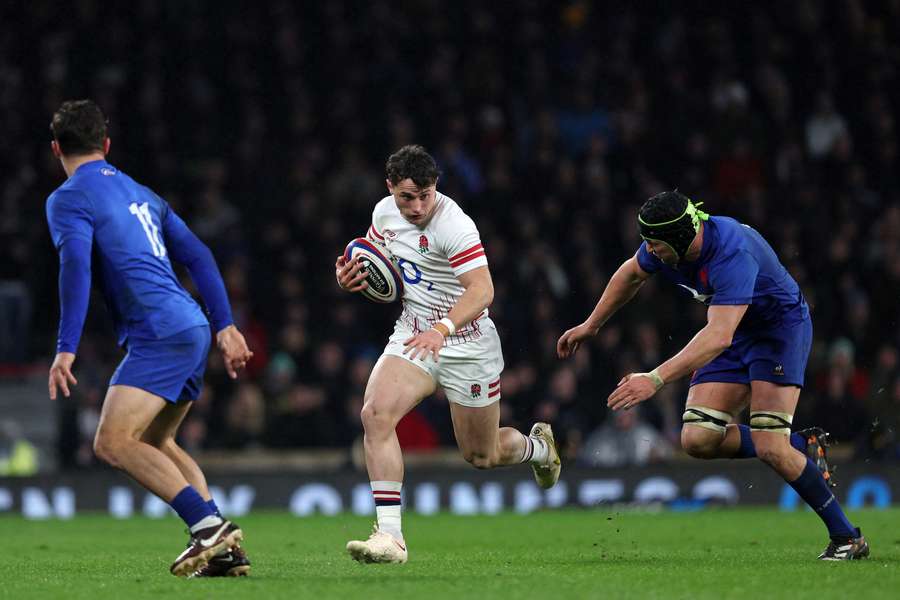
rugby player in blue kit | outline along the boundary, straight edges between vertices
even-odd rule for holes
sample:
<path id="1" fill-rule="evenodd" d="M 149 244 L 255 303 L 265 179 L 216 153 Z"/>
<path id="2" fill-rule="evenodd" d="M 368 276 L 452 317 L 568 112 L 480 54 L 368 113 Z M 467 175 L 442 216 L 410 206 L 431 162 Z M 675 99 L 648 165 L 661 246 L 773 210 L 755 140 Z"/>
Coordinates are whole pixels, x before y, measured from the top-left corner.
<path id="1" fill-rule="evenodd" d="M 91 100 L 65 101 L 51 119 L 52 150 L 69 178 L 49 196 L 45 207 L 51 236 L 60 257 L 59 292 L 61 311 L 57 353 L 49 373 L 49 395 L 55 400 L 58 390 L 68 398 L 70 385 L 78 384 L 72 370 L 87 310 L 91 283 L 92 251 L 99 284 L 114 323 L 119 345 L 128 351 L 110 380 L 94 442 L 96 456 L 126 473 L 169 504 L 186 523 L 191 533 L 188 546 L 169 568 L 177 576 L 246 575 L 251 567 L 238 542 L 244 537 L 240 528 L 220 515 L 198 464 L 174 441 L 177 430 L 200 390 L 211 339 L 209 323 L 201 308 L 180 285 L 169 259 L 186 266 L 204 301 L 229 375 L 234 379 L 252 355 L 241 333 L 234 326 L 226 290 L 212 254 L 161 197 L 104 160 L 110 148 L 105 116 Z"/>
<path id="2" fill-rule="evenodd" d="M 666 383 L 693 373 L 683 418 L 682 445 L 687 453 L 698 458 L 758 458 L 775 470 L 821 518 L 828 530 L 831 542 L 818 558 L 824 560 L 850 560 L 868 557 L 869 547 L 860 530 L 850 523 L 830 489 L 830 475 L 824 453 L 826 434 L 817 428 L 791 433 L 791 424 L 801 389 L 812 339 L 812 326 L 809 309 L 798 286 L 763 237 L 752 228 L 727 217 L 709 217 L 684 195 L 674 190 L 653 196 L 641 207 L 638 217 L 639 232 L 644 241 L 634 256 L 623 263 L 610 280 L 596 306 L 585 322 L 563 333 L 556 346 L 560 359 L 573 355 L 583 341 L 595 335 L 608 319 L 634 296 L 651 275 L 659 273 L 708 307 L 707 323 L 681 351 L 650 372 L 626 374 L 606 403 L 613 410 L 627 409 L 651 397 Z M 749 403 L 749 426 L 731 423 Z"/>

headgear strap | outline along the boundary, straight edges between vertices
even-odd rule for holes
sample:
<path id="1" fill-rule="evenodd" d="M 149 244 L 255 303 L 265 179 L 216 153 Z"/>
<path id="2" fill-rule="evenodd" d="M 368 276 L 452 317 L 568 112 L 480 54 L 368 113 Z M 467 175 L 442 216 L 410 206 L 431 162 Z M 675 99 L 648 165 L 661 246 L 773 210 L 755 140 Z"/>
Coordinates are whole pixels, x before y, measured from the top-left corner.
<path id="1" fill-rule="evenodd" d="M 700 228 L 700 223 L 709 219 L 709 214 L 698 209 L 702 202 L 694 204 L 690 199 L 687 199 L 685 210 L 676 218 L 668 221 L 657 223 L 650 223 L 644 220 L 639 213 L 638 218 L 640 235 L 644 240 L 661 242 L 671 248 L 680 262 Z"/>

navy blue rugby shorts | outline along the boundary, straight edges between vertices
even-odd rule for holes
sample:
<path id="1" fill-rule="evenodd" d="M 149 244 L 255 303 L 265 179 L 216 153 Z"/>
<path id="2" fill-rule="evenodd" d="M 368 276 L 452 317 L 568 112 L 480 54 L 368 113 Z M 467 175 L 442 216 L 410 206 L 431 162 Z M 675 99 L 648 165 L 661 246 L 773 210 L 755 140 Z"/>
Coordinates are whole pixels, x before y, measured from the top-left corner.
<path id="1" fill-rule="evenodd" d="M 812 323 L 809 317 L 790 327 L 751 332 L 744 334 L 736 333 L 730 347 L 708 364 L 696 371 L 691 380 L 691 386 L 701 383 L 716 382 L 749 384 L 751 381 L 758 380 L 784 385 L 803 387 L 805 371 L 812 343 Z"/>

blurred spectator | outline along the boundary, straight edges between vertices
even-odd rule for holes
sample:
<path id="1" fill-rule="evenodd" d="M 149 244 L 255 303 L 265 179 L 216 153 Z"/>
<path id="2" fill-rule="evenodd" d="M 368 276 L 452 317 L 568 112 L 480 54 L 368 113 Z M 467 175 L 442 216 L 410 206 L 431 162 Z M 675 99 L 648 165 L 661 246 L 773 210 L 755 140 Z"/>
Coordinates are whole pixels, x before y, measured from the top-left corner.
<path id="1" fill-rule="evenodd" d="M 668 441 L 654 428 L 641 420 L 639 406 L 628 410 L 617 411 L 602 425 L 587 436 L 578 454 L 578 463 L 584 466 L 618 468 L 630 466 L 640 466 L 665 460 L 672 456 L 672 448 Z"/>
<path id="2" fill-rule="evenodd" d="M 384 195 L 384 159 L 402 143 L 422 143 L 437 157 L 444 172 L 437 187 L 455 198 L 479 225 L 497 290 L 491 311 L 504 343 L 503 420 L 524 428 L 540 418 L 555 421 L 566 456 L 578 456 L 584 438 L 610 418 L 604 400 L 625 372 L 652 367 L 681 348 L 705 321 L 705 312 L 652 281 L 569 365 L 555 359 L 555 338 L 594 305 L 613 271 L 637 249 L 635 210 L 651 194 L 678 186 L 713 214 L 733 215 L 761 231 L 800 284 L 812 308 L 816 343 L 796 420 L 831 419 L 841 434 L 873 452 L 871 423 L 893 409 L 900 309 L 900 194 L 897 141 L 900 3 L 805 3 L 796 11 L 772 1 L 686 6 L 682 3 L 538 2 L 495 3 L 422 1 L 403 19 L 392 2 L 335 0 L 317 6 L 274 0 L 257 3 L 251 19 L 238 4 L 189 3 L 176 9 L 145 0 L 135 5 L 73 0 L 71 11 L 56 14 L 39 1 L 0 7 L 0 124 L 8 150 L 0 155 L 0 244 L 7 250 L 0 277 L 33 298 L 26 333 L 20 300 L 0 321 L 16 338 L 0 342 L 7 361 L 49 363 L 57 327 L 57 258 L 46 230 L 43 201 L 64 177 L 46 146 L 47 121 L 62 99 L 93 96 L 110 116 L 112 163 L 154 188 L 211 245 L 230 291 L 234 313 L 256 354 L 242 381 L 228 379 L 214 350 L 204 388 L 179 435 L 188 448 L 259 444 L 278 447 L 347 446 L 361 434 L 359 417 L 366 377 L 399 311 L 339 292 L 334 282 L 333 257 L 369 227 L 373 205 Z M 71 401 L 61 403 L 60 461 L 67 466 L 92 464 L 91 439 L 105 384 L 122 354 L 111 350 L 112 334 L 102 307 L 92 306 L 76 365 L 81 387 Z M 422 445 L 453 442 L 445 400 L 436 394 L 415 415 Z M 645 421 L 673 436 L 687 388 L 681 380 L 643 408 Z"/>
<path id="3" fill-rule="evenodd" d="M 37 473 L 39 466 L 38 452 L 36 447 L 23 436 L 21 425 L 17 422 L 9 419 L 5 419 L 0 422 L 0 476 L 29 476 Z"/>
<path id="4" fill-rule="evenodd" d="M 845 120 L 835 109 L 832 97 L 824 92 L 819 94 L 817 101 L 816 111 L 806 122 L 806 134 L 807 150 L 811 158 L 818 159 L 828 155 L 839 140 L 848 134 L 847 126 Z"/>

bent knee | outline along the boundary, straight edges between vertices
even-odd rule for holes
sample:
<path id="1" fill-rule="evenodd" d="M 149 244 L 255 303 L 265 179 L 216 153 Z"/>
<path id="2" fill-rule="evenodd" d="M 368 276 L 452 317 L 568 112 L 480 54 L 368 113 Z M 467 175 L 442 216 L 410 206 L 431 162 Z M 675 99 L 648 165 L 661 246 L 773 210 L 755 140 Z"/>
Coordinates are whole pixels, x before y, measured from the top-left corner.
<path id="1" fill-rule="evenodd" d="M 121 444 L 119 438 L 113 435 L 107 433 L 102 430 L 98 430 L 93 443 L 93 450 L 96 457 L 102 461 L 114 467 L 118 467 L 120 463 L 119 459 Z"/>
<path id="2" fill-rule="evenodd" d="M 383 404 L 372 400 L 367 400 L 360 412 L 360 418 L 366 433 L 370 435 L 380 433 L 386 433 L 394 430 L 399 419 L 389 411 L 383 408 Z"/>
<path id="3" fill-rule="evenodd" d="M 724 438 L 723 435 L 715 431 L 693 425 L 687 425 L 682 428 L 681 442 L 683 450 L 689 455 L 695 458 L 706 459 L 716 458 Z"/>
<path id="4" fill-rule="evenodd" d="M 490 469 L 498 465 L 495 457 L 487 454 L 476 452 L 465 452 L 464 455 L 465 460 L 474 467 L 481 470 Z"/>

